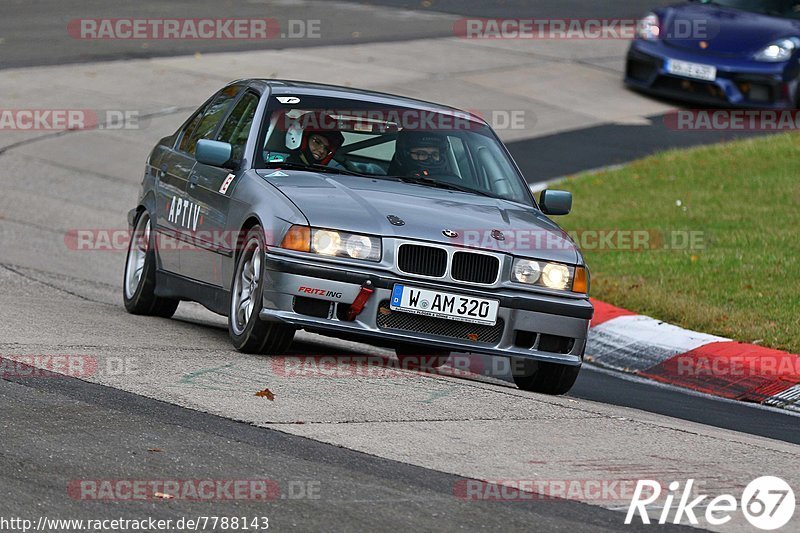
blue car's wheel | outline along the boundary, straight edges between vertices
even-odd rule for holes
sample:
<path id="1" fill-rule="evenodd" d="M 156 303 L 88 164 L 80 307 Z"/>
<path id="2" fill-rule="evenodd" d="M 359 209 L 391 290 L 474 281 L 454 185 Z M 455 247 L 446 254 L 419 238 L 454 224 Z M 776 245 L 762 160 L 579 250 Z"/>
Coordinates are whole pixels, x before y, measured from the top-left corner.
<path id="1" fill-rule="evenodd" d="M 260 226 L 254 226 L 247 233 L 238 256 L 231 291 L 231 301 L 228 322 L 230 336 L 237 350 L 248 353 L 280 354 L 285 352 L 291 344 L 295 332 L 294 328 L 281 324 L 264 322 L 258 317 L 262 307 L 263 284 L 265 263 L 264 258 L 265 249 L 263 231 Z"/>
<path id="2" fill-rule="evenodd" d="M 144 209 L 138 216 L 135 223 L 128 249 L 123 284 L 123 292 L 124 304 L 127 311 L 133 314 L 157 316 L 168 318 L 174 314 L 179 304 L 179 300 L 159 297 L 155 295 L 155 274 L 156 270 L 155 239 L 151 229 L 151 220 L 148 212 Z"/>

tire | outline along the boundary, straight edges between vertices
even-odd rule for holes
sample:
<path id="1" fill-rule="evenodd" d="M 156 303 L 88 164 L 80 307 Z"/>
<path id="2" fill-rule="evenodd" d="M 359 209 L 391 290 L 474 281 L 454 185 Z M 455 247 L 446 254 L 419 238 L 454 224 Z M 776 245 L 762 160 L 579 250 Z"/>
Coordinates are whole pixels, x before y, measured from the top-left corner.
<path id="1" fill-rule="evenodd" d="M 291 345 L 295 332 L 295 328 L 282 324 L 262 321 L 258 316 L 263 306 L 263 284 L 265 279 L 264 242 L 264 233 L 260 226 L 256 225 L 249 229 L 238 252 L 231 288 L 231 297 L 228 320 L 229 335 L 235 348 L 243 353 L 276 355 L 285 353 Z"/>
<path id="2" fill-rule="evenodd" d="M 573 386 L 580 372 L 581 365 L 573 366 L 560 364 L 517 359 L 512 361 L 514 368 L 512 373 L 515 384 L 522 390 L 552 395 L 562 395 L 567 393 Z"/>
<path id="3" fill-rule="evenodd" d="M 174 314 L 181 300 L 155 296 L 156 280 L 155 236 L 151 230 L 151 220 L 148 212 L 144 209 L 137 217 L 127 252 L 125 269 L 123 281 L 123 297 L 126 310 L 131 314 L 153 316 L 169 318 Z"/>
<path id="4" fill-rule="evenodd" d="M 438 349 L 433 349 L 418 345 L 400 345 L 395 347 L 395 353 L 400 361 L 402 368 L 436 368 L 440 367 L 446 363 L 450 355 L 449 351 Z"/>

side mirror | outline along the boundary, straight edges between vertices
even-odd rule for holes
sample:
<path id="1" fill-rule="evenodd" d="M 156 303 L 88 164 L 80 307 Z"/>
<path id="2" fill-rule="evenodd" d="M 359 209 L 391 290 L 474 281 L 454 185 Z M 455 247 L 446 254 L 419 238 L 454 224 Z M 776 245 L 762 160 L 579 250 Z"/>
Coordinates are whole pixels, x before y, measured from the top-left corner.
<path id="1" fill-rule="evenodd" d="M 566 191 L 554 190 L 546 190 L 541 193 L 539 202 L 542 212 L 549 215 L 566 215 L 570 213 L 572 206 L 572 193 Z"/>
<path id="2" fill-rule="evenodd" d="M 196 160 L 201 163 L 212 166 L 221 167 L 230 161 L 232 151 L 232 147 L 229 143 L 204 139 L 198 141 L 196 145 L 195 156 Z"/>

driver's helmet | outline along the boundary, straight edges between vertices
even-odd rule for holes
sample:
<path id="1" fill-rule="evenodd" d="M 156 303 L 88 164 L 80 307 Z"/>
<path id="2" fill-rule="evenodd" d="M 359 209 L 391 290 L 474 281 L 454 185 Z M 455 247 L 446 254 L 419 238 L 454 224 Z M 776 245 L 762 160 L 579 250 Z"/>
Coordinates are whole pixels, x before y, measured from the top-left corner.
<path id="1" fill-rule="evenodd" d="M 424 175 L 431 174 L 441 174 L 445 172 L 448 166 L 447 159 L 447 152 L 448 144 L 445 136 L 426 131 L 410 131 L 406 130 L 400 132 L 397 139 L 395 155 L 395 161 L 399 172 L 405 175 L 420 174 Z"/>
<path id="2" fill-rule="evenodd" d="M 345 140 L 343 135 L 337 128 L 337 120 L 330 115 L 320 112 L 311 112 L 301 116 L 287 129 L 286 144 L 289 149 L 299 149 L 309 163 L 314 163 L 326 165 L 332 160 L 337 150 L 341 147 Z M 311 137 L 315 135 L 322 137 L 328 141 L 327 153 L 321 159 L 317 159 L 311 151 Z"/>

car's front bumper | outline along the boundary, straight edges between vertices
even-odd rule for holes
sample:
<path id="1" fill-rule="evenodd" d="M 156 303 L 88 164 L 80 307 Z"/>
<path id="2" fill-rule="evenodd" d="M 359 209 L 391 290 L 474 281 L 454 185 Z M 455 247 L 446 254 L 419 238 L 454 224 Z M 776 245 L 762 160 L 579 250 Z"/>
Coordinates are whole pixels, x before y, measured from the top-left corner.
<path id="1" fill-rule="evenodd" d="M 725 57 L 712 57 L 708 54 L 669 46 L 662 42 L 636 40 L 631 43 L 626 60 L 625 83 L 632 88 L 662 96 L 710 106 L 730 106 L 759 109 L 782 109 L 794 107 L 798 72 L 797 65 L 787 63 L 771 63 Z M 696 80 L 670 74 L 665 67 L 665 62 L 669 59 L 712 65 L 717 68 L 717 78 L 713 81 Z"/>
<path id="2" fill-rule="evenodd" d="M 354 268 L 347 266 L 322 265 L 268 252 L 261 319 L 286 323 L 309 330 L 316 330 L 335 335 L 363 337 L 365 341 L 383 344 L 415 344 L 450 350 L 502 356 L 509 356 L 574 365 L 581 364 L 593 307 L 586 298 L 562 298 L 519 291 L 497 290 L 490 291 L 469 287 L 442 285 L 423 280 L 401 278 L 393 274 Z M 394 283 L 411 284 L 418 287 L 500 300 L 498 322 L 494 327 L 482 326 L 391 311 L 387 306 Z M 346 319 L 347 310 L 367 280 L 374 291 L 360 314 L 352 321 Z"/>

